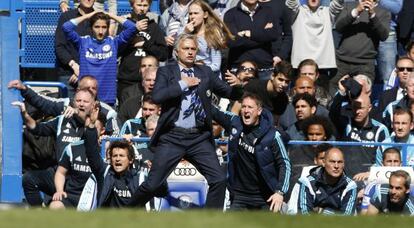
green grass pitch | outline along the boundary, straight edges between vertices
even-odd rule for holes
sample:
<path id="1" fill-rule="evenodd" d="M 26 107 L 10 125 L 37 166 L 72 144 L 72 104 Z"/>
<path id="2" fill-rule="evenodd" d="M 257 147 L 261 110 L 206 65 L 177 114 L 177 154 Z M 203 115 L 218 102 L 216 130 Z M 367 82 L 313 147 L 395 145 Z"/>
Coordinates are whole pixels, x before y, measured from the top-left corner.
<path id="1" fill-rule="evenodd" d="M 138 228 L 179 227 L 202 227 L 213 228 L 217 227 L 221 228 L 234 227 L 267 227 L 290 228 L 298 227 L 303 228 L 334 228 L 338 227 L 355 228 L 378 228 L 382 227 L 393 228 L 397 228 L 414 227 L 414 217 L 390 216 L 364 217 L 322 216 L 283 216 L 265 212 L 241 212 L 223 213 L 212 211 L 201 211 L 158 213 L 148 213 L 141 210 L 100 210 L 88 213 L 71 211 L 54 211 L 35 209 L 28 210 L 18 209 L 12 210 L 0 211 L 0 227 L 4 228 L 19 227 L 59 228 L 68 227 L 73 228 L 94 227 L 98 228 L 109 227 L 113 228 L 134 227 Z"/>

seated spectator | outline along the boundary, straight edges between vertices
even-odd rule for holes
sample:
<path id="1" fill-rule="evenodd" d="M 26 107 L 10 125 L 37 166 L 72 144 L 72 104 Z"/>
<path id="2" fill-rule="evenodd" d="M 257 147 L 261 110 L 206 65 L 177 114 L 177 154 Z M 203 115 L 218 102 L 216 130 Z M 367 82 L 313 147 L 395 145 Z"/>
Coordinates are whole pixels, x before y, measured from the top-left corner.
<path id="1" fill-rule="evenodd" d="M 396 108 L 393 115 L 393 120 L 392 124 L 393 132 L 390 136 L 383 141 L 385 143 L 405 143 L 414 144 L 414 136 L 410 132 L 414 127 L 413 118 L 413 114 L 410 110 L 402 108 Z M 403 161 L 406 161 L 405 165 L 410 166 L 414 166 L 414 147 L 410 146 L 405 148 L 407 149 L 406 153 L 406 157 L 401 156 Z M 391 146 L 385 145 L 378 148 L 376 154 L 376 165 L 382 165 L 383 157 L 383 151 Z"/>
<path id="2" fill-rule="evenodd" d="M 205 65 L 210 67 L 215 74 L 219 77 L 221 77 L 221 71 L 220 73 L 222 58 L 222 50 L 227 47 L 227 40 L 234 39 L 234 37 L 221 19 L 216 15 L 211 7 L 203 0 L 195 0 L 190 3 L 188 11 L 189 19 L 182 32 L 196 35 L 198 43 L 198 51 L 196 57 L 196 63 Z"/>
<path id="3" fill-rule="evenodd" d="M 286 133 L 290 136 L 291 140 L 304 140 L 305 136 L 302 131 L 301 128 L 302 121 L 314 115 L 316 111 L 317 103 L 316 99 L 314 97 L 307 93 L 302 93 L 304 94 L 298 94 L 293 97 L 292 105 L 294 106 L 297 121 L 295 123 L 288 127 Z"/>
<path id="4" fill-rule="evenodd" d="M 397 75 L 397 69 L 394 69 L 389 78 L 389 79 L 385 86 L 384 84 L 384 89 L 387 90 L 398 86 L 399 84 L 399 78 Z M 406 57 L 410 58 L 413 62 L 414 60 L 414 40 L 409 42 L 406 49 L 407 53 Z M 405 56 L 401 57 L 404 58 L 404 57 Z"/>
<path id="5" fill-rule="evenodd" d="M 139 71 L 140 76 L 139 83 L 136 83 L 125 88 L 121 91 L 117 90 L 121 93 L 118 93 L 118 108 L 122 107 L 124 102 L 130 98 L 134 97 L 138 97 L 142 98 L 143 94 L 148 93 L 152 89 L 155 78 L 153 75 L 159 67 L 159 63 L 157 59 L 153 56 L 146 56 L 142 58 Z M 143 79 L 146 78 L 146 80 Z M 145 85 L 144 83 L 145 80 Z"/>
<path id="6" fill-rule="evenodd" d="M 293 89 L 293 95 L 301 94 L 306 93 L 310 94 L 311 96 L 315 96 L 315 85 L 314 81 L 310 78 L 306 76 L 302 76 L 298 78 L 297 78 L 295 82 L 295 85 Z M 290 103 L 289 103 L 286 108 L 284 112 L 280 117 L 279 121 L 279 125 L 285 130 L 291 125 L 295 123 L 297 120 L 296 118 L 294 106 Z M 328 117 L 329 113 L 327 109 L 323 106 L 319 104 L 318 104 L 316 108 L 315 116 L 316 115 Z"/>
<path id="7" fill-rule="evenodd" d="M 333 214 L 353 215 L 355 213 L 356 205 L 356 198 L 357 192 L 356 183 L 346 176 L 344 172 L 345 161 L 342 151 L 338 148 L 333 147 L 325 152 L 325 157 L 323 167 L 317 167 L 310 171 L 310 175 L 307 177 L 299 179 L 300 189 L 298 200 L 298 213 L 303 214 L 317 213 L 326 215 Z"/>
<path id="8" fill-rule="evenodd" d="M 132 38 L 136 31 L 135 24 L 124 18 L 115 15 L 102 12 L 95 12 L 94 12 L 72 19 L 63 24 L 63 30 L 67 39 L 71 42 L 78 48 L 80 60 L 79 79 L 86 75 L 93 75 L 97 78 L 98 84 L 101 89 L 98 92 L 98 98 L 103 101 L 111 105 L 115 105 L 116 95 L 117 51 L 121 45 L 126 45 L 131 37 Z M 123 25 L 126 29 L 115 37 L 108 37 L 107 32 L 110 22 L 110 18 L 114 19 Z M 88 19 L 90 20 L 93 36 L 80 36 L 76 31 L 77 25 Z"/>
<path id="9" fill-rule="evenodd" d="M 396 109 L 398 108 L 411 109 L 410 104 L 414 103 L 414 74 L 410 73 L 407 80 L 406 85 L 406 95 L 402 97 L 402 99 L 401 100 L 397 100 L 388 104 L 382 114 L 383 122 L 389 129 L 391 129 L 391 125 L 393 121 L 393 118 L 395 110 Z"/>
<path id="10" fill-rule="evenodd" d="M 378 113 L 381 114 L 383 113 L 387 105 L 393 102 L 397 102 L 404 98 L 407 93 L 407 88 L 406 90 L 407 83 L 409 76 L 413 72 L 414 68 L 414 64 L 413 60 L 407 57 L 400 57 L 397 62 L 396 65 L 396 73 L 399 81 L 398 85 L 388 90 L 386 90 L 382 93 L 380 94 L 378 108 Z"/>
<path id="11" fill-rule="evenodd" d="M 286 93 L 290 80 L 291 82 L 292 77 L 291 73 L 292 69 L 291 65 L 285 61 L 281 61 L 275 66 L 270 80 L 251 79 L 244 87 L 244 91 L 257 94 L 263 102 L 264 107 L 271 111 L 274 117 L 278 118 L 285 110 L 288 103 L 288 98 Z M 233 111 L 238 111 L 234 113 L 239 113 L 238 110 L 233 109 Z"/>
<path id="12" fill-rule="evenodd" d="M 257 78 L 257 64 L 253 61 L 248 60 L 241 62 L 236 71 L 232 72 L 228 70 L 225 73 L 225 78 L 228 83 L 232 86 L 237 84 L 241 84 L 244 86 L 252 79 Z"/>
<path id="13" fill-rule="evenodd" d="M 147 56 L 152 56 L 158 61 L 165 61 L 168 56 L 168 49 L 163 37 L 164 33 L 156 22 L 150 16 L 148 11 L 150 7 L 152 0 L 129 0 L 132 9 L 132 13 L 122 16 L 136 23 L 137 31 L 131 40 L 119 50 L 118 57 L 121 57 L 117 77 L 117 95 L 119 106 L 129 97 L 124 95 L 124 90 L 129 87 L 135 85 L 139 85 L 142 81 L 141 61 Z"/>
<path id="14" fill-rule="evenodd" d="M 72 109 L 75 102 L 75 98 L 67 98 L 55 99 L 48 97 L 39 95 L 35 92 L 29 87 L 25 86 L 20 80 L 14 80 L 8 83 L 8 88 L 14 88 L 20 90 L 21 95 L 25 100 L 27 102 L 42 112 L 46 115 L 54 116 L 58 116 L 65 112 L 65 116 L 69 116 L 73 114 L 75 110 Z M 118 136 L 120 130 L 118 125 L 117 116 L 117 112 L 110 106 L 104 102 L 100 101 L 100 111 L 105 115 L 107 120 L 105 128 L 108 135 Z M 79 81 L 78 88 L 80 90 L 86 89 L 91 91 L 96 98 L 99 89 L 98 87 L 98 83 L 95 77 L 91 76 L 85 76 Z"/>
<path id="15" fill-rule="evenodd" d="M 316 166 L 322 166 L 323 164 L 324 158 L 325 160 L 326 151 L 333 147 L 333 146 L 327 143 L 324 143 L 320 144 L 315 147 L 315 151 L 314 164 Z"/>
<path id="16" fill-rule="evenodd" d="M 341 83 L 345 89 L 345 94 L 339 88 L 333 99 L 340 99 L 334 102 L 341 102 L 341 114 L 344 116 L 348 116 L 352 118 L 353 112 L 352 104 L 352 100 L 356 99 L 361 96 L 365 96 L 371 97 L 372 89 L 372 82 L 366 75 L 360 74 L 355 75 L 345 75 L 340 79 Z M 374 118 L 378 115 L 376 111 L 370 111 L 370 117 Z M 378 120 L 382 120 L 382 118 L 378 118 Z"/>
<path id="17" fill-rule="evenodd" d="M 56 153 L 55 160 L 61 158 L 65 148 L 71 143 L 81 140 L 84 131 L 86 118 L 90 115 L 96 104 L 94 95 L 89 89 L 84 89 L 82 90 L 78 90 L 75 94 L 74 108 L 78 111 L 72 117 L 66 118 L 63 114 L 47 122 L 37 123 L 27 112 L 23 103 L 19 102 L 13 103 L 15 105 L 20 107 L 26 127 L 35 135 L 50 136 L 56 136 L 55 153 Z M 53 181 L 55 173 L 55 167 L 51 166 L 46 169 L 29 171 L 24 174 L 22 182 L 23 188 L 27 202 L 32 206 L 42 206 L 43 200 L 40 194 L 41 191 L 51 197 L 56 191 L 55 186 Z M 57 160 L 53 163 L 57 165 Z"/>
<path id="18" fill-rule="evenodd" d="M 389 137 L 389 132 L 386 126 L 374 119 L 370 117 L 370 114 L 372 107 L 369 96 L 361 95 L 357 98 L 351 99 L 352 113 L 349 115 L 342 113 L 342 103 L 348 98 L 340 94 L 346 94 L 347 89 L 340 80 L 338 84 L 340 92 L 334 97 L 329 114 L 332 121 L 338 130 L 339 139 L 343 141 L 366 142 L 381 142 Z M 378 147 L 370 145 L 364 145 L 356 147 L 346 147 L 345 159 L 347 162 L 346 170 L 348 175 L 353 176 L 359 173 L 368 171 L 369 167 L 375 164 L 376 151 Z M 355 80 L 354 84 L 359 84 Z M 341 80 L 347 80 L 345 78 Z"/>
<path id="19" fill-rule="evenodd" d="M 300 77 L 303 76 L 307 76 L 311 78 L 314 82 L 315 86 L 315 96 L 319 104 L 327 108 L 329 107 L 332 98 L 327 90 L 323 87 L 317 84 L 318 83 L 322 84 L 319 71 L 319 67 L 317 63 L 312 59 L 306 59 L 302 61 L 301 61 L 298 66 L 298 74 Z"/>
<path id="20" fill-rule="evenodd" d="M 367 211 L 367 215 L 374 215 L 382 213 L 392 213 L 401 214 L 414 215 L 414 210 L 413 206 L 414 202 L 414 197 L 409 194 L 410 190 L 411 178 L 407 172 L 402 170 L 392 172 L 389 181 L 388 185 L 385 184 L 378 186 L 375 197 L 370 200 L 371 203 Z"/>
<path id="21" fill-rule="evenodd" d="M 155 68 L 148 68 L 143 73 L 143 80 L 141 84 L 142 86 L 143 93 L 134 94 L 131 92 L 136 90 L 130 87 L 126 89 L 132 89 L 125 94 L 131 94 L 131 97 L 126 100 L 124 104 L 121 105 L 119 113 L 119 119 L 123 124 L 126 120 L 131 119 L 138 118 L 142 116 L 142 101 L 145 95 L 151 94 L 152 91 L 155 84 L 157 69 Z"/>
<path id="22" fill-rule="evenodd" d="M 150 142 L 146 142 L 144 143 L 133 143 L 134 148 L 135 152 L 135 168 L 139 170 L 148 172 L 150 169 L 152 164 L 153 156 L 154 156 L 152 151 L 148 148 L 148 143 Z M 145 136 L 151 138 L 156 128 L 158 119 L 159 119 L 159 114 L 153 114 L 146 118 L 145 125 Z"/>
<path id="23" fill-rule="evenodd" d="M 302 125 L 303 132 L 306 137 L 305 140 L 308 141 L 325 141 L 334 139 L 334 129 L 333 125 L 330 120 L 324 117 L 318 116 L 313 116 L 303 120 Z M 293 186 L 298 180 L 302 172 L 303 167 L 309 166 L 314 164 L 315 157 L 315 153 L 317 149 L 317 145 L 302 145 L 300 146 L 291 146 L 289 149 L 289 156 L 291 163 L 292 167 L 291 186 Z"/>
<path id="24" fill-rule="evenodd" d="M 400 152 L 397 148 L 393 147 L 390 147 L 385 150 L 383 154 L 383 166 L 386 167 L 399 167 L 402 165 Z M 371 182 L 373 183 L 370 183 L 364 188 L 363 197 L 360 209 L 361 209 L 360 214 L 366 214 L 369 206 L 371 204 L 369 200 L 374 197 L 377 183 L 375 182 Z M 369 176 L 369 171 L 362 176 L 362 175 L 359 177 L 365 181 L 368 180 Z M 358 199 L 360 194 L 361 193 L 358 193 Z"/>
<path id="25" fill-rule="evenodd" d="M 130 134 L 134 137 L 147 136 L 146 133 L 145 123 L 146 119 L 152 115 L 159 115 L 161 109 L 159 105 L 154 103 L 150 94 L 146 94 L 148 95 L 144 95 L 142 102 L 142 116 L 140 117 L 136 116 L 134 119 L 130 119 L 125 122 L 121 129 L 120 133 L 121 135 Z"/>
<path id="26" fill-rule="evenodd" d="M 117 0 L 107 0 L 109 1 L 103 0 L 73 0 L 75 9 L 76 8 L 78 8 L 80 3 L 85 2 L 94 2 L 93 6 L 95 10 L 100 11 L 105 11 L 105 2 L 107 2 L 108 10 L 111 14 L 117 15 Z M 59 6 L 61 10 L 63 13 L 68 11 L 69 10 L 70 10 L 69 4 L 70 0 L 59 0 Z M 116 22 L 111 20 L 111 23 L 108 30 L 110 35 L 114 35 L 116 27 Z"/>
<path id="27" fill-rule="evenodd" d="M 240 85 L 245 86 L 250 80 L 258 77 L 257 64 L 253 61 L 248 60 L 241 62 L 236 71 L 232 71 L 228 70 L 224 73 L 224 78 L 230 86 Z M 225 99 L 220 99 L 220 102 L 218 106 L 220 106 L 221 110 L 229 110 L 229 108 L 232 113 L 238 114 L 240 109 L 240 102 L 237 101 L 233 102 L 228 101 L 227 103 Z"/>
<path id="28" fill-rule="evenodd" d="M 86 158 L 85 146 L 83 141 L 78 141 L 70 144 L 66 147 L 58 163 L 57 169 L 55 173 L 54 180 L 56 191 L 53 196 L 49 208 L 53 210 L 69 208 L 76 208 L 78 204 L 80 196 L 85 185 L 92 173 Z M 104 115 L 99 112 L 99 107 L 95 107 L 90 115 L 96 117 L 96 121 L 97 130 L 100 137 L 105 134 L 105 123 L 106 119 Z"/>

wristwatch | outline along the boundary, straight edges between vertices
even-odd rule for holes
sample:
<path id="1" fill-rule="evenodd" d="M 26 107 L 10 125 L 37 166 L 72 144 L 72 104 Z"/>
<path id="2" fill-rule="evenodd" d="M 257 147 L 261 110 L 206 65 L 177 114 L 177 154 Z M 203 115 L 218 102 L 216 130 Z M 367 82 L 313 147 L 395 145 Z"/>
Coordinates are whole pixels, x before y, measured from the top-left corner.
<path id="1" fill-rule="evenodd" d="M 279 190 L 278 190 L 274 192 L 278 194 L 280 194 L 278 195 L 284 196 L 285 193 Z"/>

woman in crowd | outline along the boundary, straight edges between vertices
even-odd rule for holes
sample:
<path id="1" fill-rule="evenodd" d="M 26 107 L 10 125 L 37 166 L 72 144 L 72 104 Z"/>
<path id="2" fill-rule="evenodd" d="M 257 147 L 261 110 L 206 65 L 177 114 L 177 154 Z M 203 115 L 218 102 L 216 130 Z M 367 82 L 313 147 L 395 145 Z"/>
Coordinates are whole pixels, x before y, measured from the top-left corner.
<path id="1" fill-rule="evenodd" d="M 184 28 L 184 32 L 197 35 L 198 41 L 198 50 L 195 63 L 207 65 L 218 75 L 220 75 L 221 61 L 222 61 L 221 50 L 226 48 L 226 41 L 233 38 L 233 36 L 227 27 L 219 17 L 215 14 L 210 6 L 205 2 L 201 0 L 195 0 L 189 5 L 188 14 L 189 18 L 188 22 Z"/>

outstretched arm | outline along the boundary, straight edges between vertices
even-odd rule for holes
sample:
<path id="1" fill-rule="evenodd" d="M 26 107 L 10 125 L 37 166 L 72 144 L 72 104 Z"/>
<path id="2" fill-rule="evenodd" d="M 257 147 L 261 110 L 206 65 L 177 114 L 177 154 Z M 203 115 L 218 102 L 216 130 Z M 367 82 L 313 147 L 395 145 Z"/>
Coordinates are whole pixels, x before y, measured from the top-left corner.
<path id="1" fill-rule="evenodd" d="M 26 102 L 38 109 L 42 112 L 47 115 L 56 116 L 60 115 L 69 104 L 69 98 L 61 99 L 57 99 L 51 98 L 44 96 L 38 94 L 30 88 L 26 86 L 19 80 L 13 80 L 9 82 L 8 87 L 10 89 L 14 88 L 20 90 L 21 95 L 23 96 Z"/>
<path id="2" fill-rule="evenodd" d="M 36 121 L 28 114 L 24 103 L 19 101 L 12 102 L 12 105 L 19 107 L 22 114 L 23 119 L 26 125 L 29 129 L 33 129 L 36 128 Z"/>

